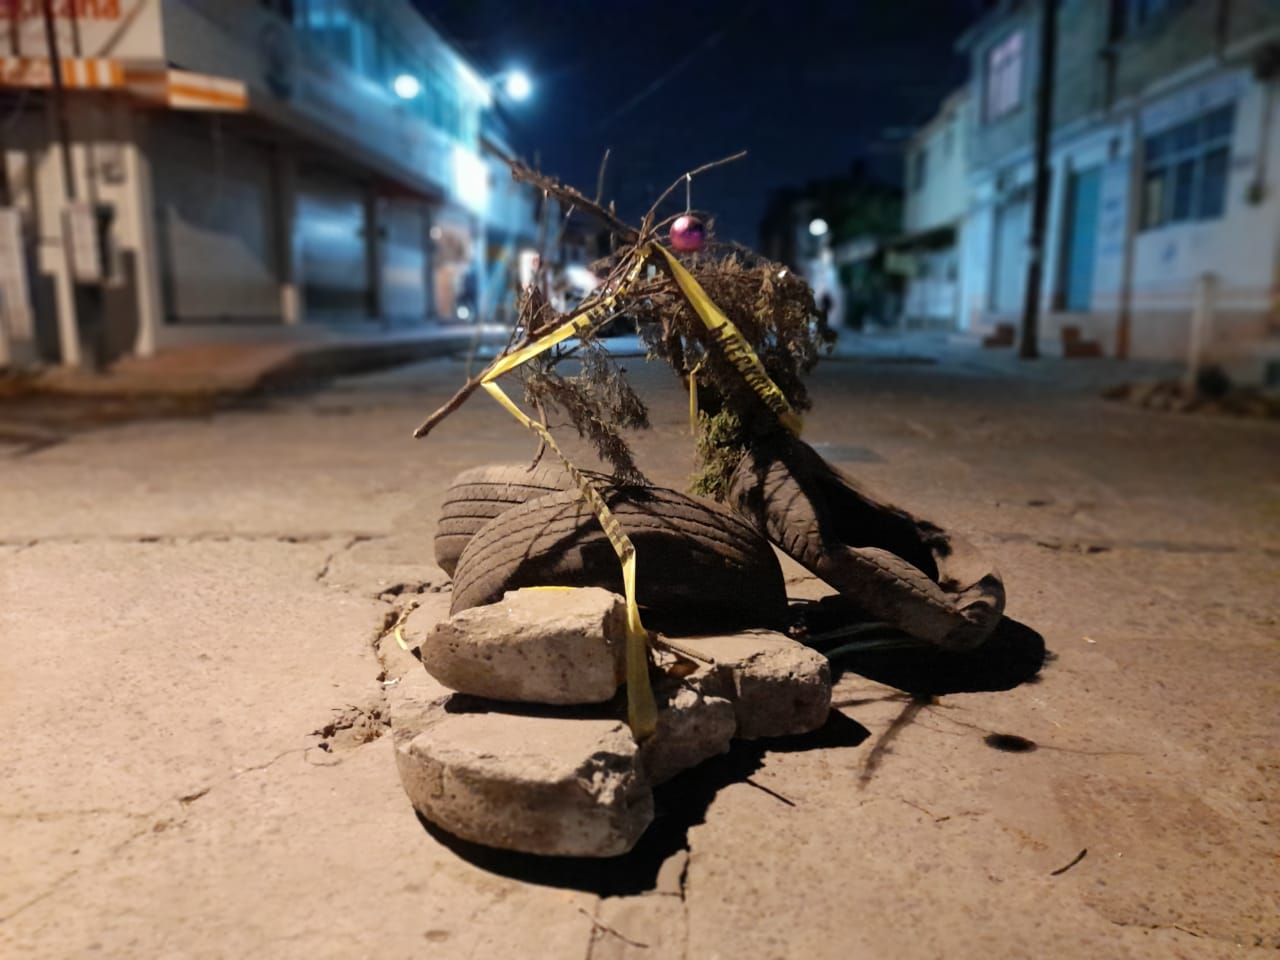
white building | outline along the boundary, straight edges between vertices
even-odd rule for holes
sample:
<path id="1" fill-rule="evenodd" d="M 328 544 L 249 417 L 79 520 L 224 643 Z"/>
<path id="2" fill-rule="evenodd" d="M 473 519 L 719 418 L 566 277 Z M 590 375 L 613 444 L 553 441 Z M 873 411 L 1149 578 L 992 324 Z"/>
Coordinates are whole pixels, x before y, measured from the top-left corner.
<path id="1" fill-rule="evenodd" d="M 1108 355 L 1179 360 L 1187 355 L 1199 298 L 1206 307 L 1206 356 L 1246 379 L 1280 375 L 1280 201 L 1280 7 L 1267 0 L 1059 0 L 1049 210 L 1042 289 L 1041 349 L 1061 350 L 1064 328 L 1074 328 Z M 1026 278 L 1040 3 L 1005 0 L 983 17 L 960 42 L 971 57 L 974 98 L 970 205 L 962 236 L 962 326 L 979 331 L 1020 320 Z"/>
<path id="2" fill-rule="evenodd" d="M 404 0 L 81 0 L 51 5 L 65 96 L 57 109 L 42 3 L 16 3 L 0 28 L 0 87 L 7 105 L 0 184 L 0 305 L 12 359 L 78 363 L 213 339 L 297 335 L 336 326 L 369 331 L 488 316 L 510 286 L 500 275 L 515 259 L 511 248 L 534 237 L 534 195 L 515 186 L 493 153 L 499 139 L 481 135 L 493 97 L 488 83 Z M 102 226 L 104 269 L 98 277 L 94 262 L 94 216 Z M 64 156 L 58 124 L 64 118 L 69 152 Z M 29 258 L 24 279 L 19 251 Z"/>
<path id="3" fill-rule="evenodd" d="M 906 327 L 950 328 L 956 325 L 960 307 L 958 236 L 968 205 L 969 101 L 966 89 L 949 95 L 934 118 L 916 132 L 907 143 L 905 159 L 903 226 L 905 235 L 893 243 L 887 265 L 891 271 L 903 274 L 905 283 L 901 320 Z"/>

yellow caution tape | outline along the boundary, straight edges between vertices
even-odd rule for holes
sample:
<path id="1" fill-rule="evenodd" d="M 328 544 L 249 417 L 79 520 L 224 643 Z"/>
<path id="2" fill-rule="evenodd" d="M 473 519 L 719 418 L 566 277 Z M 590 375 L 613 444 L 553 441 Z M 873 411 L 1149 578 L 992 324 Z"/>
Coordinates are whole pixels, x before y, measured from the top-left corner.
<path id="1" fill-rule="evenodd" d="M 689 391 L 689 414 L 691 435 L 697 435 L 698 418 L 697 375 L 705 362 L 705 356 L 688 373 Z"/>
<path id="2" fill-rule="evenodd" d="M 737 328 L 709 297 L 693 276 L 684 268 L 670 251 L 658 244 L 650 244 L 646 251 L 657 250 L 665 257 L 678 286 L 725 354 L 764 403 L 774 412 L 785 427 L 794 434 L 800 434 L 801 422 L 783 393 L 770 378 L 755 351 Z"/>
<path id="3" fill-rule="evenodd" d="M 621 563 L 626 611 L 626 677 L 629 726 L 637 740 L 650 736 L 656 729 L 657 709 L 649 679 L 648 632 L 642 624 L 635 595 L 636 569 L 636 551 L 597 489 L 572 463 L 559 448 L 545 426 L 526 415 L 495 382 L 496 378 L 544 352 L 570 336 L 583 333 L 602 320 L 614 301 L 639 275 L 644 265 L 644 256 L 639 258 L 613 291 L 590 308 L 534 343 L 499 360 L 481 381 L 482 387 L 522 424 L 538 436 L 559 458 L 573 479 L 581 495 L 591 508 Z"/>
<path id="4" fill-rule="evenodd" d="M 633 545 L 595 487 L 571 462 L 559 448 L 547 429 L 520 410 L 500 386 L 486 377 L 482 384 L 483 388 L 528 429 L 535 433 L 559 458 L 573 479 L 581 495 L 591 508 L 621 563 L 626 607 L 626 675 L 629 724 L 635 737 L 642 740 L 656 730 L 656 707 L 648 675 L 648 633 L 642 624 L 635 596 L 636 551 Z"/>
<path id="5" fill-rule="evenodd" d="M 499 359 L 482 379 L 483 388 L 529 430 L 536 434 L 560 459 L 599 522 L 621 563 L 626 604 L 626 675 L 629 724 L 636 739 L 646 738 L 655 731 L 658 713 L 648 675 L 648 631 L 643 627 L 635 597 L 636 550 L 594 485 L 564 455 L 545 426 L 525 415 L 495 381 L 500 377 L 574 335 L 583 335 L 605 320 L 616 299 L 637 279 L 655 248 L 665 257 L 677 284 L 714 339 L 754 391 L 792 433 L 799 434 L 801 422 L 784 395 L 768 375 L 757 354 L 738 329 L 714 303 L 692 275 L 661 245 L 651 244 L 640 251 L 634 263 L 613 291 L 539 340 Z M 698 414 L 696 377 L 702 366 L 702 360 L 689 373 L 691 431 L 696 433 Z"/>
<path id="6" fill-rule="evenodd" d="M 602 322 L 618 297 L 637 279 L 645 264 L 645 258 L 640 256 L 611 293 L 603 297 L 588 309 L 573 317 L 555 330 L 536 341 L 499 359 L 485 377 L 485 381 L 490 381 L 534 358 L 559 343 L 575 335 L 580 335 Z"/>

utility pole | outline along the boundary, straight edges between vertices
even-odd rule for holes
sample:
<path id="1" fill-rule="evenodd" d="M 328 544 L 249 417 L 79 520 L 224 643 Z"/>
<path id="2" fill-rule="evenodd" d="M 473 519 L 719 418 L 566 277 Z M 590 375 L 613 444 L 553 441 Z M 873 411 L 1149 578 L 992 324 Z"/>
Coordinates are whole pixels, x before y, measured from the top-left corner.
<path id="1" fill-rule="evenodd" d="M 57 33 L 53 15 L 53 0 L 44 0 L 42 4 L 47 50 L 51 76 L 51 103 L 60 147 L 65 193 L 70 202 L 76 199 L 75 181 L 68 123 L 65 104 L 65 95 Z"/>
<path id="2" fill-rule="evenodd" d="M 1052 124 L 1056 39 L 1057 0 L 1042 0 L 1039 42 L 1039 60 L 1035 131 L 1035 161 L 1031 231 L 1028 244 L 1029 251 L 1019 354 L 1024 359 L 1038 358 L 1039 318 L 1045 249 L 1045 240 L 1050 184 L 1049 158 Z"/>

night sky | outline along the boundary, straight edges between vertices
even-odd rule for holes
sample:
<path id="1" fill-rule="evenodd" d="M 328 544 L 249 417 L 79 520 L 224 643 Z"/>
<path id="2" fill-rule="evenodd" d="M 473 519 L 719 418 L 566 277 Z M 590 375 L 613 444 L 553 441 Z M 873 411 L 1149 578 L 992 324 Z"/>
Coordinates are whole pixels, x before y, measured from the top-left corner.
<path id="1" fill-rule="evenodd" d="M 694 180 L 693 205 L 717 213 L 719 235 L 755 245 L 758 223 L 770 190 L 844 172 L 860 157 L 879 175 L 900 180 L 902 135 L 929 118 L 945 95 L 965 80 L 965 63 L 953 50 L 954 40 L 985 4 L 979 0 L 702 0 L 620 3 L 613 0 L 558 0 L 548 3 L 489 0 L 415 0 L 425 13 L 483 71 L 522 67 L 536 84 L 532 99 L 511 106 L 517 151 L 530 160 L 537 155 L 543 170 L 592 193 L 603 149 L 613 148 L 605 194 L 633 222 L 665 186 L 687 169 L 745 148 L 748 158 Z"/>

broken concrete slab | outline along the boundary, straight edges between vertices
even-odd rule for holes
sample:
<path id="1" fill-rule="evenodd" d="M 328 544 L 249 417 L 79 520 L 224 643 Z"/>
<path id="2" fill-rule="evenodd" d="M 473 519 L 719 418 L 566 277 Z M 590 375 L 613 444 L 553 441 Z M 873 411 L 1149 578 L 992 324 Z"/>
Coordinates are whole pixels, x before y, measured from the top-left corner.
<path id="1" fill-rule="evenodd" d="M 659 710 L 656 732 L 641 745 L 642 762 L 649 780 L 656 786 L 712 757 L 727 752 L 737 727 L 734 706 L 729 700 L 712 692 L 723 688 L 722 682 L 709 686 L 705 683 L 707 671 L 702 671 L 684 680 L 664 678 L 655 683 L 654 691 Z"/>
<path id="2" fill-rule="evenodd" d="M 623 598 L 602 588 L 529 588 L 508 592 L 500 602 L 466 610 L 437 624 L 422 643 L 422 663 L 436 679 L 453 690 L 489 699 L 546 704 L 585 704 L 606 702 L 613 697 L 624 674 L 625 632 L 625 608 Z"/>
<path id="3" fill-rule="evenodd" d="M 453 693 L 423 671 L 405 675 L 391 693 L 393 733 L 400 779 L 416 810 L 431 822 L 463 839 L 493 847 L 543 855 L 609 857 L 630 851 L 654 817 L 653 799 L 637 746 L 625 724 L 615 719 L 564 715 L 551 712 L 499 712 L 477 698 Z"/>
<path id="4" fill-rule="evenodd" d="M 679 644 L 715 661 L 715 671 L 703 684 L 709 693 L 719 693 L 732 701 L 737 720 L 737 737 L 747 739 L 801 734 L 818 729 L 826 722 L 831 703 L 831 680 L 829 662 L 820 653 L 779 633 L 759 629 L 730 634 L 679 638 Z"/>

